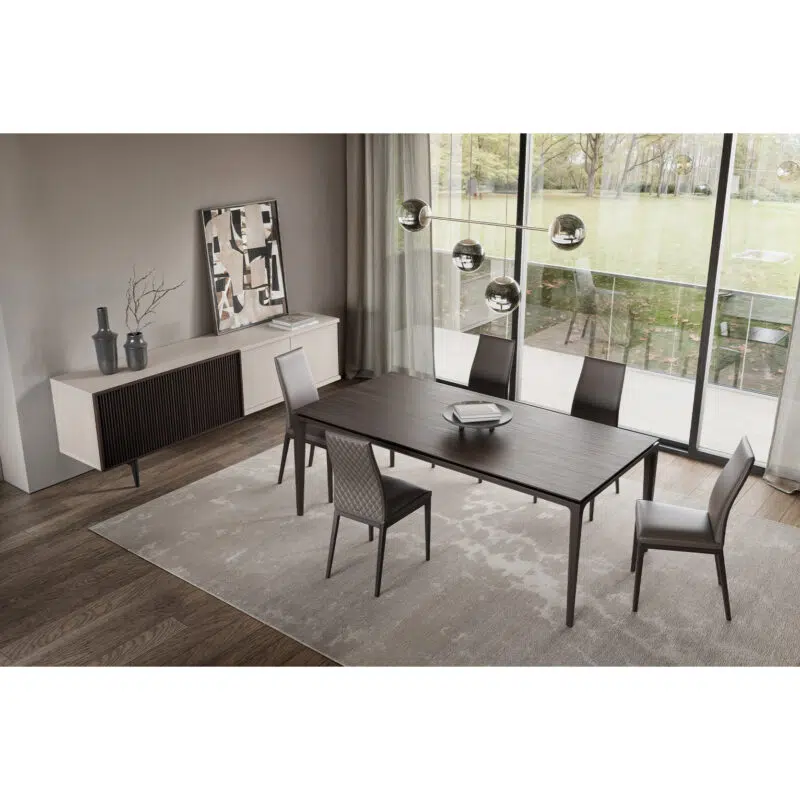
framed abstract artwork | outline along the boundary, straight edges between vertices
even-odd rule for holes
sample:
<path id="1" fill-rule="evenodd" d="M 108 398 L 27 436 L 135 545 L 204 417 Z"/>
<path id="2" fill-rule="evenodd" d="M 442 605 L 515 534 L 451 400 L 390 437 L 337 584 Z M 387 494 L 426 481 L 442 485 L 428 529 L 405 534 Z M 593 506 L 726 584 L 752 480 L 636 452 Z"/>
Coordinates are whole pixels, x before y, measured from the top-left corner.
<path id="1" fill-rule="evenodd" d="M 201 209 L 203 230 L 207 256 L 216 331 L 219 334 L 261 323 L 274 316 L 287 312 L 287 304 L 276 200 L 263 200 L 226 207 Z"/>

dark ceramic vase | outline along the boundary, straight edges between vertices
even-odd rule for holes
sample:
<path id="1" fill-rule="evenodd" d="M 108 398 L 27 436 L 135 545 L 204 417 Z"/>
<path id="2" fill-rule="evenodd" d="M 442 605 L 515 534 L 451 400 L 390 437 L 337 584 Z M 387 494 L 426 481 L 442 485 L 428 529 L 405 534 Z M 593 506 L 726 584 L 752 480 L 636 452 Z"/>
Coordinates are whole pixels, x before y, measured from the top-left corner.
<path id="1" fill-rule="evenodd" d="M 118 369 L 117 333 L 110 331 L 107 307 L 97 307 L 98 331 L 91 336 L 94 341 L 98 365 L 101 372 L 107 375 L 114 374 Z"/>
<path id="2" fill-rule="evenodd" d="M 148 359 L 147 354 L 147 344 L 141 332 L 129 332 L 124 345 L 126 356 L 127 364 L 130 370 L 141 370 L 146 368 Z"/>

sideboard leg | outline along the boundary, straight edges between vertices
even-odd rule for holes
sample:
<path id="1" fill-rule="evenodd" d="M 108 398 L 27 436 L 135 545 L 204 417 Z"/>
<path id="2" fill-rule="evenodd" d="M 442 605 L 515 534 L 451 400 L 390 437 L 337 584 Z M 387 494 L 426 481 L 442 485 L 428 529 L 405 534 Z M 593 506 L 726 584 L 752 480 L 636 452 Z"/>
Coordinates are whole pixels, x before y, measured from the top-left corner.
<path id="1" fill-rule="evenodd" d="M 129 462 L 135 485 L 138 489 L 140 486 L 139 467 L 138 463 L 138 459 L 134 459 L 133 461 Z"/>

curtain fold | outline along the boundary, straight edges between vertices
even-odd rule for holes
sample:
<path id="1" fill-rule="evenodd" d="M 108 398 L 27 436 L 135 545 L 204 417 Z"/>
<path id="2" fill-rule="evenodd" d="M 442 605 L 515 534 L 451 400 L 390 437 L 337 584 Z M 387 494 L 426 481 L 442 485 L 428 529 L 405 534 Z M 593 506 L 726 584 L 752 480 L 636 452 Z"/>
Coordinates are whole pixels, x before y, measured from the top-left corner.
<path id="1" fill-rule="evenodd" d="M 795 304 L 792 328 L 792 334 L 787 355 L 787 363 L 782 390 L 779 399 L 773 436 L 763 479 L 779 490 L 789 493 L 800 491 L 800 286 Z"/>
<path id="2" fill-rule="evenodd" d="M 348 377 L 371 377 L 394 371 L 425 377 L 434 377 L 432 248 L 431 229 L 411 233 L 403 230 L 397 220 L 398 207 L 403 200 L 415 197 L 431 203 L 431 182 L 429 140 L 428 134 L 352 134 L 347 136 L 347 289 L 345 323 L 345 372 Z"/>

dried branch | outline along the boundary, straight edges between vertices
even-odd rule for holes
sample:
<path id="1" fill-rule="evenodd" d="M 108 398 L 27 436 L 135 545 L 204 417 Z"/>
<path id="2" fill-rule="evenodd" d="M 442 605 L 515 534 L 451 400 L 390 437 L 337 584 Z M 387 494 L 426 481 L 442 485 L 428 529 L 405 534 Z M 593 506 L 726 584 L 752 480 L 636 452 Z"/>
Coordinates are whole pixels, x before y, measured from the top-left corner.
<path id="1" fill-rule="evenodd" d="M 137 277 L 134 265 L 133 276 L 129 279 L 126 294 L 127 303 L 125 320 L 129 332 L 139 332 L 153 322 L 153 318 L 144 323 L 148 316 L 152 317 L 157 306 L 166 295 L 185 284 L 185 280 L 171 287 L 166 287 L 163 277 L 157 285 L 154 275 L 154 270 L 150 270 L 143 277 Z M 135 321 L 135 326 L 131 324 L 131 320 Z"/>

